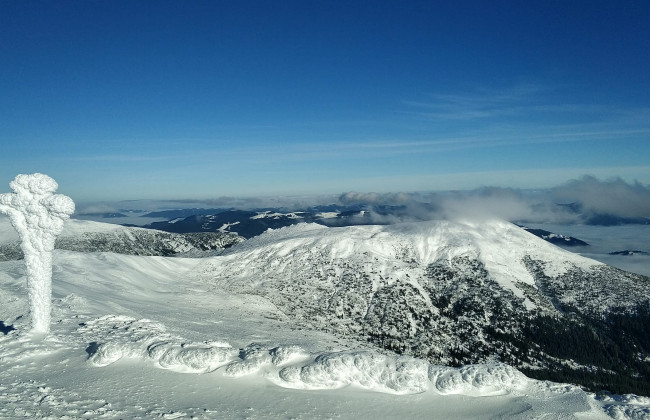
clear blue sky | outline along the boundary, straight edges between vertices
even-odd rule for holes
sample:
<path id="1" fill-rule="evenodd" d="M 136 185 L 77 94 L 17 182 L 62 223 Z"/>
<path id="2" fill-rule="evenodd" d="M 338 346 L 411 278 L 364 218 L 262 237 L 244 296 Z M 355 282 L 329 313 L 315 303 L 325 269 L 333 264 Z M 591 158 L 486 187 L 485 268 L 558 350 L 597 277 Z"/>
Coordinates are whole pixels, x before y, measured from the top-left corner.
<path id="1" fill-rule="evenodd" d="M 227 195 L 317 194 L 350 191 L 401 191 L 462 189 L 491 185 L 536 188 L 550 186 L 584 174 L 650 182 L 650 1 L 638 1 L 405 1 L 60 1 L 0 0 L 0 183 L 7 183 L 18 173 L 44 172 L 58 180 L 61 191 L 77 200 L 106 200 L 152 198 L 205 198 Z"/>

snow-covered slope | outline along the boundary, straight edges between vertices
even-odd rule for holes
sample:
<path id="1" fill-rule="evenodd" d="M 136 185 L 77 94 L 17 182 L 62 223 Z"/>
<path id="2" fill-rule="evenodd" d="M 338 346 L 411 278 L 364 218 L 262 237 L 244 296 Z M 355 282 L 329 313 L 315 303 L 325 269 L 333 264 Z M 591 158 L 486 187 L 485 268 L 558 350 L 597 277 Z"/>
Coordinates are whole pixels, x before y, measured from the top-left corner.
<path id="1" fill-rule="evenodd" d="M 250 263 L 265 271 L 265 278 L 270 273 L 293 275 L 292 268 L 301 266 L 301 262 L 321 266 L 338 261 L 368 262 L 372 267 L 368 272 L 375 291 L 381 282 L 390 285 L 398 280 L 405 280 L 414 267 L 424 268 L 431 264 L 447 263 L 462 257 L 481 262 L 491 277 L 502 287 L 525 299 L 530 306 L 535 304 L 526 298 L 518 283 L 535 286 L 533 277 L 523 260 L 526 255 L 534 260 L 544 262 L 544 274 L 551 276 L 561 275 L 575 267 L 589 271 L 599 268 L 602 264 L 563 250 L 537 238 L 509 222 L 493 220 L 480 222 L 464 222 L 436 221 L 387 225 L 356 226 L 339 228 L 328 228 L 315 224 L 300 224 L 269 232 L 241 244 L 229 252 L 230 256 L 219 260 L 213 269 L 220 279 L 241 274 L 249 279 Z M 293 265 L 279 264 L 284 260 Z"/>
<path id="2" fill-rule="evenodd" d="M 603 342 L 610 339 L 610 325 L 602 326 L 606 333 L 594 340 L 592 351 L 600 356 L 568 355 L 557 347 L 557 342 L 575 338 L 597 324 L 609 313 L 634 314 L 639 306 L 647 305 L 650 294 L 650 281 L 645 277 L 624 272 L 558 248 L 512 224 L 500 221 L 465 222 L 432 221 L 384 226 L 361 226 L 329 228 L 314 224 L 300 224 L 269 232 L 234 246 L 221 256 L 209 259 L 198 269 L 207 284 L 218 290 L 258 295 L 270 300 L 285 315 L 302 326 L 372 343 L 379 348 L 425 358 L 435 363 L 462 364 L 482 362 L 496 358 L 526 369 L 531 369 L 543 376 L 564 368 L 566 358 L 577 376 L 590 369 L 597 374 L 609 364 Z M 627 360 L 622 364 L 638 374 L 645 368 Z M 619 345 L 642 346 L 650 354 L 647 344 L 634 342 Z M 567 337 L 555 332 L 552 325 L 560 328 Z"/>
<path id="3" fill-rule="evenodd" d="M 49 337 L 32 337 L 24 331 L 29 326 L 21 261 L 0 262 L 0 418 L 168 418 L 251 418 L 349 419 L 380 418 L 567 418 L 647 418 L 650 400 L 630 395 L 599 398 L 576 387 L 528 379 L 514 368 L 496 362 L 455 368 L 429 364 L 426 360 L 379 352 L 357 341 L 320 331 L 300 329 L 265 297 L 211 289 L 197 273 L 203 260 L 56 251 L 54 262 L 54 324 Z"/>
<path id="4" fill-rule="evenodd" d="M 146 229 L 74 219 L 66 220 L 64 231 L 57 239 L 55 247 L 59 249 L 87 252 L 112 252 L 133 255 L 164 256 L 180 255 L 195 256 L 205 256 L 206 251 L 218 252 L 244 239 L 235 234 L 216 232 L 178 234 Z M 19 245 L 17 236 L 7 217 L 0 216 L 0 261 L 22 258 L 22 252 Z"/>
<path id="5" fill-rule="evenodd" d="M 641 276 L 628 275 L 598 262 L 564 250 L 538 238 L 513 224 L 501 221 L 466 222 L 432 221 L 384 226 L 361 226 L 330 228 L 315 224 L 300 224 L 268 232 L 232 247 L 220 258 L 207 260 L 202 269 L 207 281 L 212 281 L 217 285 L 244 291 L 269 295 L 286 290 L 288 294 L 284 299 L 302 308 L 338 304 L 335 300 L 342 293 L 361 292 L 368 296 L 358 296 L 368 306 L 373 295 L 382 290 L 409 285 L 425 304 L 430 300 L 430 292 L 439 292 L 442 270 L 448 275 L 483 277 L 529 310 L 556 312 L 562 309 L 560 303 L 581 305 L 582 310 L 592 309 L 601 312 L 615 306 L 630 306 L 647 296 L 648 285 L 640 280 Z M 598 297 L 576 285 L 564 285 L 562 296 L 552 290 L 553 281 L 565 280 L 569 277 L 589 277 L 591 289 L 598 288 L 597 280 L 604 274 L 609 278 L 616 277 L 625 286 L 624 290 L 612 289 Z M 302 285 L 309 289 L 312 297 L 298 291 Z M 358 308 L 364 313 L 366 308 Z"/>

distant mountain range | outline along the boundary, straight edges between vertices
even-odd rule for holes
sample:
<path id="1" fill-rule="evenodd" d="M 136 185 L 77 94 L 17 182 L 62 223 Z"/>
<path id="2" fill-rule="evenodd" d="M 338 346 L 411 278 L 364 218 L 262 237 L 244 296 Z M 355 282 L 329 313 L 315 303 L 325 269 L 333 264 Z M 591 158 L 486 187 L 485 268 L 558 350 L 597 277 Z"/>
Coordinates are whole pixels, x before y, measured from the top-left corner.
<path id="1" fill-rule="evenodd" d="M 247 239 L 261 234 L 269 229 L 277 229 L 299 223 L 315 223 L 327 226 L 386 225 L 400 220 L 404 215 L 405 211 L 400 207 L 386 207 L 369 210 L 357 208 L 349 208 L 342 210 L 331 207 L 317 208 L 305 211 L 289 212 L 283 212 L 278 209 L 272 209 L 256 211 L 205 209 L 188 209 L 149 213 L 147 217 L 174 217 L 167 221 L 153 222 L 142 227 L 176 233 L 203 232 L 228 232 L 235 233 Z M 556 245 L 567 246 L 589 246 L 586 242 L 574 237 L 557 234 L 541 229 L 535 229 L 521 226 L 530 233 Z"/>
<path id="2" fill-rule="evenodd" d="M 623 251 L 619 251 L 611 252 L 608 254 L 613 255 L 631 256 L 638 255 L 650 255 L 650 252 L 643 251 L 637 250 L 621 250 Z"/>
<path id="3" fill-rule="evenodd" d="M 519 225 L 521 227 L 525 230 L 532 234 L 553 244 L 563 246 L 588 246 L 588 243 L 574 237 L 557 234 L 541 229 L 534 229 Z"/>

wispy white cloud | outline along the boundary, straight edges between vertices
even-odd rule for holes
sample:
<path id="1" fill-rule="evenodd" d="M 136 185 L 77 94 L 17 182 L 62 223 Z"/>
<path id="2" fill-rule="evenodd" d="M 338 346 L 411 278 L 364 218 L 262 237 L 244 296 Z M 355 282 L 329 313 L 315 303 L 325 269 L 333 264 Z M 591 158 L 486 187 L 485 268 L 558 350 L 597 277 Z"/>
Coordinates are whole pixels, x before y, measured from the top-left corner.
<path id="1" fill-rule="evenodd" d="M 500 90 L 479 88 L 462 93 L 446 94 L 434 93 L 429 95 L 424 99 L 404 101 L 408 108 L 404 112 L 420 119 L 435 122 L 459 123 L 463 122 L 488 123 L 505 120 L 512 124 L 531 123 L 539 120 L 546 126 L 552 126 L 563 120 L 571 120 L 583 122 L 596 122 L 594 118 L 601 122 L 627 122 L 636 121 L 647 126 L 650 110 L 646 107 L 637 107 L 608 103 L 578 102 L 570 94 L 567 87 L 549 86 L 525 84 L 505 88 Z"/>
<path id="2" fill-rule="evenodd" d="M 177 159 L 177 156 L 171 155 L 141 154 L 136 154 L 132 155 L 128 154 L 100 154 L 96 155 L 80 155 L 65 158 L 68 160 L 82 162 L 80 161 L 89 162 L 135 162 L 158 161 Z"/>
<path id="3" fill-rule="evenodd" d="M 436 120 L 469 120 L 511 116 L 521 113 L 525 104 L 529 104 L 539 95 L 547 90 L 541 86 L 532 85 L 519 85 L 499 90 L 481 88 L 471 92 L 459 94 L 447 94 L 435 93 L 430 95 L 426 101 L 405 101 L 405 104 L 413 108 L 409 112 L 415 115 Z"/>

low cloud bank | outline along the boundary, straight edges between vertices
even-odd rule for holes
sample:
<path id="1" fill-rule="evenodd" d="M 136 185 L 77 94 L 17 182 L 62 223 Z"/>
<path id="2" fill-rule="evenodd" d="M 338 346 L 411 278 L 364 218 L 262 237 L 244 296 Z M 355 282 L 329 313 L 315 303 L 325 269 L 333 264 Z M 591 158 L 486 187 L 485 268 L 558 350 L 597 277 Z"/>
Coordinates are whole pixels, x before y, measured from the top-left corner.
<path id="1" fill-rule="evenodd" d="M 578 180 L 571 181 L 552 190 L 553 196 L 558 202 L 577 203 L 580 211 L 589 214 L 606 214 L 620 217 L 633 218 L 650 218 L 650 187 L 637 182 L 630 184 L 619 178 L 607 181 L 601 181 L 591 176 L 586 176 Z"/>
<path id="2" fill-rule="evenodd" d="M 373 211 L 373 221 L 388 223 L 395 221 L 422 220 L 441 218 L 499 218 L 511 221 L 533 223 L 577 223 L 600 224 L 637 223 L 650 223 L 650 187 L 637 182 L 629 184 L 620 178 L 602 181 L 590 175 L 550 189 L 535 191 L 496 187 L 486 187 L 470 191 L 434 193 L 370 193 L 348 192 L 341 195 L 338 201 L 343 205 L 352 205 L 365 206 Z"/>
<path id="3" fill-rule="evenodd" d="M 552 188 L 543 190 L 528 190 L 499 187 L 485 187 L 469 191 L 425 192 L 414 193 L 400 192 L 381 193 L 352 191 L 337 195 L 258 197 L 224 197 L 202 200 L 139 200 L 108 203 L 81 205 L 76 215 L 104 213 L 124 213 L 136 218 L 128 222 L 138 224 L 137 218 L 157 210 L 201 208 L 208 209 L 236 209 L 240 210 L 263 209 L 278 209 L 289 212 L 319 207 L 323 211 L 361 209 L 369 211 L 357 216 L 350 216 L 346 222 L 333 218 L 327 224 L 349 223 L 350 219 L 358 216 L 360 223 L 390 224 L 403 221 L 428 220 L 439 218 L 498 218 L 520 223 L 540 223 L 610 225 L 626 223 L 650 223 L 650 186 L 637 182 L 629 183 L 621 179 L 600 180 L 592 176 L 585 176 Z"/>

